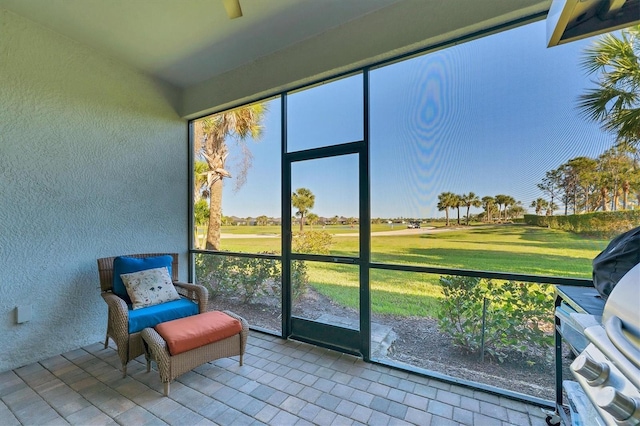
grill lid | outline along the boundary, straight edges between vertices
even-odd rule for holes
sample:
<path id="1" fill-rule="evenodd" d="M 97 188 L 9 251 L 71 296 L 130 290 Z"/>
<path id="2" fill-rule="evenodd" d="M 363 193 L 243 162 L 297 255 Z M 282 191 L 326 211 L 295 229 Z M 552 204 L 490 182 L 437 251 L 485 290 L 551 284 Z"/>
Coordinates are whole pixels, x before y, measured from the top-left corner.
<path id="1" fill-rule="evenodd" d="M 610 294 L 605 305 L 603 313 L 603 323 L 608 334 L 615 333 L 614 329 L 621 328 L 622 335 L 640 352 L 640 264 L 637 264 L 620 279 Z"/>

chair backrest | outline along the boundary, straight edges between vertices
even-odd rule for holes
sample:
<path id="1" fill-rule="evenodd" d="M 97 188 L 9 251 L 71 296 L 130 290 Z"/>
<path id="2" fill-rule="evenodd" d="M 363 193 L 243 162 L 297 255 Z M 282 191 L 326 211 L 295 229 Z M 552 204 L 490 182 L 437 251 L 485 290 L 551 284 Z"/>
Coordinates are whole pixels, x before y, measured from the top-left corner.
<path id="1" fill-rule="evenodd" d="M 98 268 L 100 281 L 101 291 L 112 291 L 113 279 L 114 259 L 119 256 L 114 257 L 102 258 L 97 259 Z M 172 264 L 172 281 L 178 281 L 178 253 L 146 253 L 144 254 L 138 254 L 124 255 L 125 257 L 142 258 L 153 257 L 165 255 L 171 255 L 173 259 Z"/>

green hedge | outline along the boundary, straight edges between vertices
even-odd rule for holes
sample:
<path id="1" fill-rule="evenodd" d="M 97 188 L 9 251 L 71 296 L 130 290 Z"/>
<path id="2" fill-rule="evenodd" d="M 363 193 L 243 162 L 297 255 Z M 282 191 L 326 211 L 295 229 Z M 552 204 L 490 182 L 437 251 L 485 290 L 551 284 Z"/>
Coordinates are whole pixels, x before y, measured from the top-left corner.
<path id="1" fill-rule="evenodd" d="M 562 216 L 549 216 L 525 215 L 524 219 L 526 224 L 534 226 L 544 227 L 563 230 L 575 233 L 609 237 L 620 234 L 640 225 L 640 210 L 627 210 L 623 211 L 596 212 L 574 215 Z"/>

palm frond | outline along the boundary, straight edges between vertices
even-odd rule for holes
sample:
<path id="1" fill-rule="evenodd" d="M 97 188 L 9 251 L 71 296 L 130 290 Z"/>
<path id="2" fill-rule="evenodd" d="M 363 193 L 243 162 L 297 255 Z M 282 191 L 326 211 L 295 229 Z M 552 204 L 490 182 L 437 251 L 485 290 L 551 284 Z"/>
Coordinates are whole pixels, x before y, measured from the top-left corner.
<path id="1" fill-rule="evenodd" d="M 629 139 L 638 141 L 640 133 L 640 122 L 638 110 L 640 105 L 640 26 L 634 26 L 620 32 L 619 38 L 612 33 L 602 36 L 584 51 L 584 56 L 580 64 L 585 71 L 590 74 L 598 73 L 597 87 L 586 91 L 578 100 L 578 107 L 581 111 L 583 116 L 589 120 L 600 122 L 603 129 L 616 133 L 619 139 Z"/>

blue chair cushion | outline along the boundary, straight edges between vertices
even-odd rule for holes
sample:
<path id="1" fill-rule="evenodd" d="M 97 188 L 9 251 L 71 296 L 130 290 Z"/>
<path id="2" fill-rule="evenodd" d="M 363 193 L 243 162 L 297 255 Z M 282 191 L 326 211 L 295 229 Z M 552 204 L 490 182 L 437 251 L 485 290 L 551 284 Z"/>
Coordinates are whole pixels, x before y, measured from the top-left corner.
<path id="1" fill-rule="evenodd" d="M 137 272 L 145 270 L 164 267 L 168 267 L 169 276 L 172 276 L 172 267 L 173 257 L 170 255 L 164 255 L 160 256 L 143 258 L 137 258 L 122 256 L 114 258 L 113 269 L 113 285 L 112 287 L 113 293 L 125 300 L 128 305 L 131 305 L 131 300 L 127 292 L 127 290 L 121 278 L 121 274 L 125 274 Z"/>
<path id="2" fill-rule="evenodd" d="M 189 316 L 194 315 L 199 313 L 199 308 L 197 304 L 185 298 L 134 310 L 129 309 L 129 317 L 128 328 L 130 334 L 138 332 L 147 327 L 153 327 L 160 323 Z"/>

